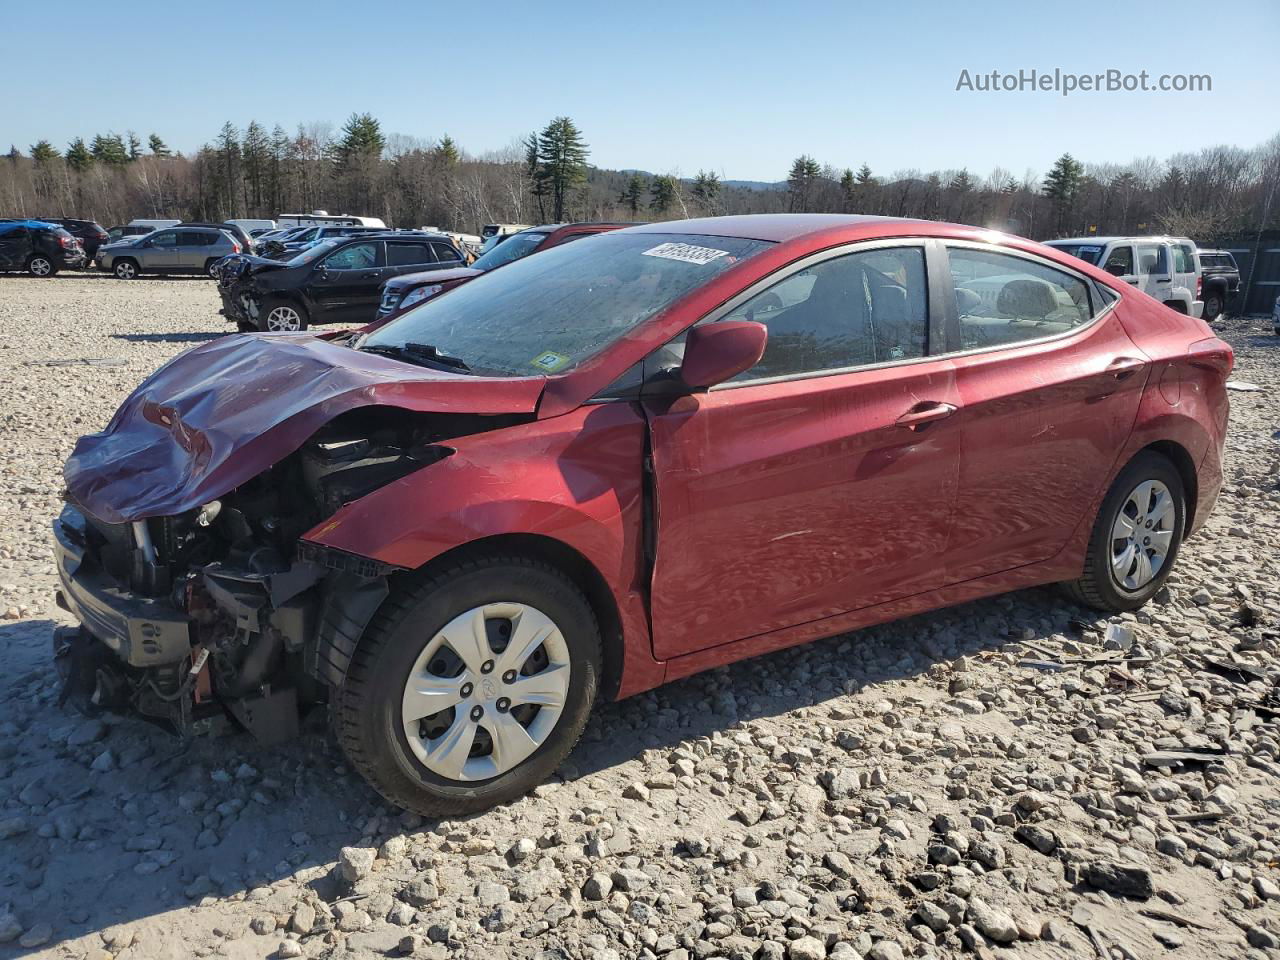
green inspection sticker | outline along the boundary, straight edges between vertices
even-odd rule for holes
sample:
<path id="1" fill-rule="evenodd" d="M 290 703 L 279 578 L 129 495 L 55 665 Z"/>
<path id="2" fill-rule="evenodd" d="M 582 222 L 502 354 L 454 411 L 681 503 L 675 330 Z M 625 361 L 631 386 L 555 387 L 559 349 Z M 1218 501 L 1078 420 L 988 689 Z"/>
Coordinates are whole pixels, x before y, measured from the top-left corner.
<path id="1" fill-rule="evenodd" d="M 531 361 L 531 365 L 544 372 L 552 373 L 559 370 L 569 363 L 570 358 L 548 350 Z"/>

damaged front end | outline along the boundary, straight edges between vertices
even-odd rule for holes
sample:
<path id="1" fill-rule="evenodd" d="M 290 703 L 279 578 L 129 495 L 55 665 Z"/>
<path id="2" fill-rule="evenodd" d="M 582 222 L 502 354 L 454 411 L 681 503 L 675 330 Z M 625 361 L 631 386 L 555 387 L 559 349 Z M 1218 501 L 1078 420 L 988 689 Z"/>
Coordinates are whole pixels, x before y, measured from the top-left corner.
<path id="1" fill-rule="evenodd" d="M 531 419 L 542 383 L 492 382 L 417 369 L 311 338 L 239 337 L 215 342 L 178 357 L 136 390 L 102 433 L 82 438 L 67 465 L 67 503 L 54 525 L 60 604 L 81 623 L 55 634 L 55 656 L 66 699 L 88 713 L 104 709 L 131 710 L 185 734 L 201 719 L 228 713 L 262 742 L 279 742 L 296 734 L 301 713 L 338 686 L 365 626 L 387 594 L 395 566 L 310 543 L 305 536 L 343 506 L 453 454 L 447 440 Z"/>
<path id="2" fill-rule="evenodd" d="M 279 269 L 285 266 L 283 262 L 256 256 L 241 254 L 225 258 L 219 265 L 217 275 L 217 287 L 222 303 L 221 314 L 229 320 L 242 325 L 258 327 L 259 313 L 264 294 L 253 281 L 261 272 Z"/>

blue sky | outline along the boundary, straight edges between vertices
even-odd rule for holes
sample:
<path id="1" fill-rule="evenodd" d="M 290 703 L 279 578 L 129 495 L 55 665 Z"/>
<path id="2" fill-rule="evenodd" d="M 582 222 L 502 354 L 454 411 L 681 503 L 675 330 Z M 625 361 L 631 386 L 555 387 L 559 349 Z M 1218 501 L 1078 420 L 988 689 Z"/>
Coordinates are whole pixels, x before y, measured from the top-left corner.
<path id="1" fill-rule="evenodd" d="M 70 0 L 52 7 L 31 3 L 6 5 L 1 46 L 6 78 L 0 117 L 0 150 L 46 137 L 61 148 L 74 136 L 110 131 L 158 132 L 173 148 L 189 151 L 212 138 L 223 122 L 340 123 L 353 111 L 372 111 L 387 131 L 434 139 L 447 131 L 470 153 L 503 147 L 557 115 L 570 115 L 584 131 L 595 165 L 691 175 L 705 167 L 732 179 L 780 179 L 800 152 L 840 167 L 869 163 L 874 172 L 963 167 L 983 176 L 998 164 L 1020 177 L 1029 169 L 1041 174 L 1064 149 L 1089 162 L 1168 154 L 1221 142 L 1251 147 L 1280 131 L 1280 2 L 1242 0 L 1220 5 L 1165 0 L 1154 5 L 1038 3 L 810 2 L 629 3 L 389 2 L 385 0 L 267 0 L 201 5 L 145 0 L 116 4 Z M 961 72 L 1036 70 L 1212 75 L 1210 93 L 982 93 L 955 90 Z"/>

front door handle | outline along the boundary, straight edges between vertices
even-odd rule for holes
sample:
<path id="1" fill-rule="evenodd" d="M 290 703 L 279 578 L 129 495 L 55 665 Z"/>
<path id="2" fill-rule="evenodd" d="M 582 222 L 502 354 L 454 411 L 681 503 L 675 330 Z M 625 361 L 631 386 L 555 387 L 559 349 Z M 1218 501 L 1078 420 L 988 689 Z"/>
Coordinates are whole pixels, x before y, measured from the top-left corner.
<path id="1" fill-rule="evenodd" d="M 1138 358 L 1121 356 L 1113 359 L 1106 368 L 1106 372 L 1110 374 L 1117 380 L 1124 380 L 1132 376 L 1144 365 L 1144 361 Z"/>
<path id="2" fill-rule="evenodd" d="M 898 426 L 914 430 L 933 422 L 950 417 L 958 408 L 954 405 L 942 402 L 926 402 L 918 405 L 895 420 Z"/>

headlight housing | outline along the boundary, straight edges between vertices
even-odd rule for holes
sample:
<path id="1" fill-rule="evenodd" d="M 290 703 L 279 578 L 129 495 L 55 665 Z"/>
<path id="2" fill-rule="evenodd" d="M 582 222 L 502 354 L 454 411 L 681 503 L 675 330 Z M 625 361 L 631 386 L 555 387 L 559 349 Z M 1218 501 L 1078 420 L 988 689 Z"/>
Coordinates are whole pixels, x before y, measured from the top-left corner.
<path id="1" fill-rule="evenodd" d="M 402 310 L 422 302 L 439 293 L 443 288 L 441 284 L 436 284 L 417 288 L 411 291 L 400 301 L 399 308 Z"/>

